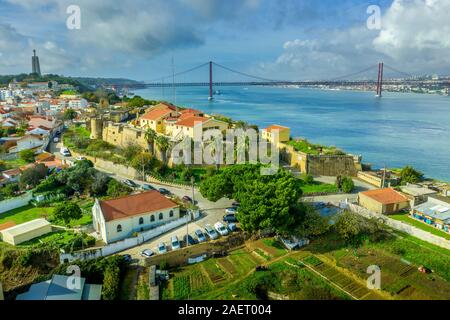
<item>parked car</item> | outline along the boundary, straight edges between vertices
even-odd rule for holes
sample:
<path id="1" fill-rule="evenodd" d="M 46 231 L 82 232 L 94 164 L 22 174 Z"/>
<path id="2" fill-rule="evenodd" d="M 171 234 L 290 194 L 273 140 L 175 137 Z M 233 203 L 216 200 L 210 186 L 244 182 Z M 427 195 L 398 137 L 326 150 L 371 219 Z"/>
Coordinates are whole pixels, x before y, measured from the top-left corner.
<path id="1" fill-rule="evenodd" d="M 235 207 L 228 207 L 230 208 L 226 208 L 225 211 L 226 214 L 236 214 L 237 212 L 237 208 Z"/>
<path id="2" fill-rule="evenodd" d="M 142 190 L 148 191 L 152 190 L 156 190 L 154 187 L 149 184 L 143 184 L 141 187 Z"/>
<path id="3" fill-rule="evenodd" d="M 216 231 L 217 230 L 214 230 L 209 224 L 205 226 L 205 229 L 206 233 L 211 240 L 213 240 L 218 239 L 219 235 Z"/>
<path id="4" fill-rule="evenodd" d="M 237 222 L 237 219 L 235 214 L 227 214 L 223 216 L 223 221 L 226 222 Z"/>
<path id="5" fill-rule="evenodd" d="M 158 244 L 158 250 L 160 254 L 167 253 L 167 247 L 165 243 L 163 242 L 162 242 Z"/>
<path id="6" fill-rule="evenodd" d="M 199 243 L 205 242 L 207 240 L 205 234 L 199 229 L 198 228 L 195 232 L 195 234 L 197 237 Z"/>
<path id="7" fill-rule="evenodd" d="M 122 182 L 126 185 L 132 188 L 135 188 L 139 186 L 133 181 L 129 179 L 126 179 Z"/>
<path id="8" fill-rule="evenodd" d="M 192 197 L 191 199 L 189 196 L 183 196 L 182 199 L 183 201 L 193 203 Z"/>
<path id="9" fill-rule="evenodd" d="M 131 255 L 127 254 L 123 254 L 125 255 L 122 255 L 123 259 L 128 263 L 129 263 L 133 260 L 132 259 Z"/>
<path id="10" fill-rule="evenodd" d="M 237 230 L 237 227 L 235 223 L 228 223 L 228 229 L 232 232 Z"/>
<path id="11" fill-rule="evenodd" d="M 172 236 L 171 241 L 172 250 L 177 250 L 181 248 L 181 246 L 177 236 Z"/>
<path id="12" fill-rule="evenodd" d="M 66 148 L 61 148 L 60 152 L 63 156 L 67 157 L 71 156 L 71 155 L 70 151 Z"/>
<path id="13" fill-rule="evenodd" d="M 54 137 L 53 140 L 54 143 L 58 143 L 59 142 L 59 138 L 58 137 Z"/>
<path id="14" fill-rule="evenodd" d="M 195 245 L 197 243 L 194 238 L 190 235 L 185 235 L 183 238 L 183 242 L 188 245 L 191 246 L 191 245 Z"/>
<path id="15" fill-rule="evenodd" d="M 227 228 L 220 222 L 216 222 L 214 226 L 217 231 L 220 235 L 225 236 L 229 234 L 229 232 Z"/>
<path id="16" fill-rule="evenodd" d="M 232 207 L 239 207 L 240 205 L 240 203 L 236 201 L 237 202 L 233 202 L 232 204 Z"/>
<path id="17" fill-rule="evenodd" d="M 141 252 L 141 256 L 146 257 L 150 257 L 154 255 L 154 252 L 153 251 L 149 249 L 146 249 Z"/>
<path id="18" fill-rule="evenodd" d="M 164 188 L 159 188 L 158 190 L 161 194 L 166 195 L 170 195 L 171 193 L 170 191 Z"/>
<path id="19" fill-rule="evenodd" d="M 77 158 L 76 156 L 76 161 L 81 161 L 86 160 L 86 158 L 82 156 L 78 156 Z"/>

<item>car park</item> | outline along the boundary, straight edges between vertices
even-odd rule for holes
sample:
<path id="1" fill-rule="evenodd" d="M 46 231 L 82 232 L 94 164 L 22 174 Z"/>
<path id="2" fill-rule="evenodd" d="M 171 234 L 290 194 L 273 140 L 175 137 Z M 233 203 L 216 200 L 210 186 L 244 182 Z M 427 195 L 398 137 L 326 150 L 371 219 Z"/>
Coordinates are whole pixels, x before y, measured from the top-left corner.
<path id="1" fill-rule="evenodd" d="M 158 190 L 161 194 L 166 195 L 170 195 L 171 193 L 170 191 L 164 188 L 159 188 Z"/>
<path id="2" fill-rule="evenodd" d="M 229 234 L 229 230 L 223 225 L 224 224 L 220 222 L 216 222 L 214 226 L 217 231 L 220 235 L 225 236 Z"/>
<path id="3" fill-rule="evenodd" d="M 223 216 L 223 221 L 226 222 L 237 222 L 237 219 L 235 214 L 227 214 Z"/>
<path id="4" fill-rule="evenodd" d="M 199 229 L 198 228 L 195 232 L 195 234 L 199 243 L 204 242 L 207 240 L 205 234 Z"/>
<path id="5" fill-rule="evenodd" d="M 123 259 L 128 263 L 130 263 L 132 260 L 132 258 L 130 254 L 125 254 L 121 256 L 124 258 Z"/>
<path id="6" fill-rule="evenodd" d="M 229 214 L 236 214 L 237 212 L 237 208 L 235 207 L 230 207 L 225 209 L 225 213 L 228 215 Z"/>
<path id="7" fill-rule="evenodd" d="M 197 243 L 194 238 L 190 235 L 185 235 L 183 238 L 183 242 L 187 245 L 192 246 L 190 245 L 195 245 Z"/>
<path id="8" fill-rule="evenodd" d="M 172 250 L 177 250 L 181 248 L 181 246 L 177 236 L 172 236 L 171 241 Z"/>
<path id="9" fill-rule="evenodd" d="M 167 253 L 167 247 L 165 243 L 163 242 L 162 242 L 158 244 L 158 250 L 160 254 Z"/>
<path id="10" fill-rule="evenodd" d="M 60 152 L 63 156 L 67 157 L 71 156 L 71 155 L 70 151 L 66 148 L 61 148 Z"/>
<path id="11" fill-rule="evenodd" d="M 149 249 L 146 249 L 141 252 L 141 256 L 146 257 L 150 257 L 154 255 L 154 252 L 153 251 Z"/>
<path id="12" fill-rule="evenodd" d="M 219 238 L 219 235 L 209 224 L 205 226 L 205 229 L 206 233 L 211 240 L 214 240 Z"/>
<path id="13" fill-rule="evenodd" d="M 126 179 L 122 182 L 126 185 L 132 188 L 135 188 L 139 186 L 133 181 L 129 179 Z"/>
<path id="14" fill-rule="evenodd" d="M 156 190 L 154 187 L 149 184 L 143 184 L 141 187 L 141 189 L 145 191 Z"/>
<path id="15" fill-rule="evenodd" d="M 228 223 L 228 226 L 227 224 L 228 229 L 232 232 L 237 230 L 237 227 L 235 223 Z"/>

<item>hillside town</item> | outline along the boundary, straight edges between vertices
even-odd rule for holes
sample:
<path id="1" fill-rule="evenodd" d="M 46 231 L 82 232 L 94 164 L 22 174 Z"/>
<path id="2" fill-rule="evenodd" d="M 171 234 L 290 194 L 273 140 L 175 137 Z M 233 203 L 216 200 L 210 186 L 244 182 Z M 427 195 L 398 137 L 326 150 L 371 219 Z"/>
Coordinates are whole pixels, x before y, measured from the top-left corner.
<path id="1" fill-rule="evenodd" d="M 21 263 L 16 269 L 8 267 L 4 259 L 0 267 L 2 290 L 6 299 L 29 300 L 67 299 L 71 300 L 224 298 L 229 299 L 292 298 L 315 299 L 320 297 L 296 287 L 292 289 L 269 287 L 264 298 L 257 292 L 229 285 L 228 279 L 250 281 L 246 274 L 252 270 L 275 274 L 296 259 L 309 270 L 304 274 L 314 283 L 318 274 L 328 280 L 314 285 L 330 298 L 347 299 L 407 299 L 424 298 L 449 299 L 448 259 L 430 258 L 428 248 L 443 252 L 450 250 L 450 184 L 429 179 L 413 168 L 373 170 L 362 162 L 363 156 L 349 154 L 337 148 L 313 144 L 305 138 L 293 138 L 288 127 L 277 124 L 259 130 L 261 139 L 279 151 L 280 168 L 272 177 L 259 175 L 260 163 L 232 165 L 202 164 L 175 164 L 172 152 L 174 144 L 186 138 L 194 138 L 197 131 L 259 128 L 245 122 L 161 101 L 149 101 L 137 96 L 111 99 L 104 92 L 96 99 L 88 99 L 74 85 L 61 85 L 54 81 L 21 83 L 13 81 L 0 90 L 0 219 L 1 249 L 5 255 Z M 325 242 L 334 241 L 355 251 L 356 258 L 368 259 L 367 251 L 377 252 L 392 278 L 386 286 L 376 291 L 369 290 L 347 275 L 363 278 L 352 265 L 354 257 L 344 252 L 340 268 L 333 262 L 339 247 L 331 248 L 328 254 L 316 254 Z M 67 274 L 63 269 L 73 262 L 87 268 L 105 260 L 98 272 L 106 272 L 102 282 L 87 284 L 94 279 L 83 279 L 83 287 L 61 294 L 55 288 L 66 283 Z M 23 267 L 34 268 L 34 274 L 12 275 Z M 406 275 L 406 284 L 396 283 L 398 268 Z M 279 207 L 266 200 L 274 197 L 287 207 Z M 187 278 L 191 285 L 180 290 L 180 281 Z M 411 243 L 405 243 L 397 234 L 407 234 Z M 46 266 L 33 264 L 40 259 L 48 259 Z M 419 277 L 430 272 L 434 274 L 433 280 Z M 126 282 L 120 274 L 135 280 Z M 436 280 L 442 289 L 434 291 Z M 334 272 L 340 276 L 332 279 L 329 275 Z M 354 229 L 346 229 L 347 224 L 354 224 Z M 407 254 L 410 264 L 402 262 Z M 421 253 L 412 257 L 410 250 Z M 397 252 L 396 245 L 405 251 Z M 263 216 L 254 215 L 259 210 Z"/>

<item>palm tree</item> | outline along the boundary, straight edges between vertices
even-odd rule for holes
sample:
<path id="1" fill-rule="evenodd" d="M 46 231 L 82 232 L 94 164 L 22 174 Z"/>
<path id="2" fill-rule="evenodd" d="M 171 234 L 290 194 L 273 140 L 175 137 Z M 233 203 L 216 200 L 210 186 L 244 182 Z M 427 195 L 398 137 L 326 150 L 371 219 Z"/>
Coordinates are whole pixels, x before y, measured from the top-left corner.
<path id="1" fill-rule="evenodd" d="M 166 164 L 167 158 L 167 151 L 170 147 L 170 142 L 169 138 L 161 135 L 162 136 L 157 136 L 155 140 L 159 150 L 160 150 L 161 154 L 161 158 L 164 164 Z"/>
<path id="2" fill-rule="evenodd" d="M 152 129 L 148 129 L 145 134 L 145 138 L 150 147 L 150 151 L 154 156 L 154 143 L 156 139 L 158 136 L 156 132 Z"/>

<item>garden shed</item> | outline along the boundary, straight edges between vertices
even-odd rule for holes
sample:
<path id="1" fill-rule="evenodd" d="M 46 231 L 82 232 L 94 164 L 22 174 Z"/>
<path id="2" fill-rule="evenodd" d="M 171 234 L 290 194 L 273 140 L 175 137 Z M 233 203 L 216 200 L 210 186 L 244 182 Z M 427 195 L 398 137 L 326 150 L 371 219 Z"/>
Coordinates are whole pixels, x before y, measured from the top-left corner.
<path id="1" fill-rule="evenodd" d="M 40 218 L 2 230 L 0 232 L 2 236 L 3 241 L 13 245 L 17 245 L 35 238 L 48 233 L 52 232 L 52 228 L 50 223 L 47 220 Z"/>

